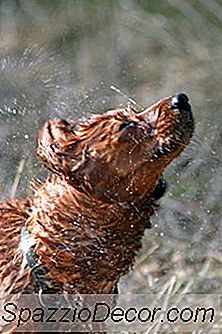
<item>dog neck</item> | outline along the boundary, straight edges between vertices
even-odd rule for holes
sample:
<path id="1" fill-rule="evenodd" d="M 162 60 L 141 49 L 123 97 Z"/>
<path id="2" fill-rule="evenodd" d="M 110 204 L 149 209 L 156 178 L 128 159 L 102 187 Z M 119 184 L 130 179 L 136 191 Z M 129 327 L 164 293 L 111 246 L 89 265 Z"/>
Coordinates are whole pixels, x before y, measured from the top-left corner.
<path id="1" fill-rule="evenodd" d="M 74 293 L 81 291 L 85 293 L 95 292 L 100 293 L 112 292 L 114 284 L 112 283 L 118 281 L 119 277 L 127 273 L 134 261 L 134 257 L 141 246 L 141 239 L 146 228 L 144 221 L 148 220 L 152 212 L 149 204 L 146 210 L 136 205 L 127 205 L 123 203 L 100 202 L 93 199 L 85 193 L 73 188 L 65 179 L 55 178 L 47 180 L 38 190 L 38 197 L 34 195 L 31 216 L 26 228 L 35 240 L 35 244 L 33 251 L 38 257 L 38 262 L 47 269 L 52 268 L 48 271 L 46 276 L 48 280 L 56 280 L 63 285 L 63 290 Z"/>

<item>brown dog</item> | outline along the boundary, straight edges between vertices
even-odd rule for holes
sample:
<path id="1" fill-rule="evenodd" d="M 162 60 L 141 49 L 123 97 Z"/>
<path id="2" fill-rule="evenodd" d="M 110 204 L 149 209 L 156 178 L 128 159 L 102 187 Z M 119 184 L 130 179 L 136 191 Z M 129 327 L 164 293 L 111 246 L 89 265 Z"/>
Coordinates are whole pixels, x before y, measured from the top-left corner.
<path id="1" fill-rule="evenodd" d="M 137 112 L 130 107 L 109 111 L 102 115 L 94 116 L 87 122 L 76 122 L 72 124 L 62 120 L 51 120 L 45 124 L 39 135 L 37 153 L 38 157 L 52 173 L 44 183 L 36 183 L 34 195 L 30 198 L 3 202 L 0 208 L 0 292 L 8 293 L 32 293 L 41 291 L 45 293 L 114 293 L 120 277 L 128 272 L 133 264 L 135 256 L 141 245 L 141 239 L 152 215 L 154 201 L 162 195 L 166 184 L 162 178 L 162 174 L 167 165 L 183 150 L 190 141 L 195 127 L 188 98 L 184 93 L 179 94 L 163 99 L 141 112 Z"/>

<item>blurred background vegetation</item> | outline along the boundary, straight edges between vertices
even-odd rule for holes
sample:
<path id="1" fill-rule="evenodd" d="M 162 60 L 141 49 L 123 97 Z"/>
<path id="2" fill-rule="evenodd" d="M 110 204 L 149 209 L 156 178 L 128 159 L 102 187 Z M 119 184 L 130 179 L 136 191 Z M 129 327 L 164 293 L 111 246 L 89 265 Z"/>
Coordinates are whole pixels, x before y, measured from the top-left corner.
<path id="1" fill-rule="evenodd" d="M 222 145 L 222 96 L 221 92 L 222 70 L 222 0 L 106 0 L 5 0 L 0 2 L 0 183 L 0 195 L 2 199 L 28 194 L 29 184 L 32 177 L 45 174 L 35 158 L 35 149 L 38 130 L 46 119 L 56 117 L 74 119 L 87 117 L 92 113 L 100 113 L 108 109 L 127 104 L 127 99 L 109 88 L 113 84 L 128 96 L 136 100 L 138 110 L 165 96 L 181 91 L 186 91 L 190 97 L 196 121 L 196 132 L 191 145 L 168 169 L 165 174 L 170 186 L 168 193 L 161 201 L 161 208 L 153 219 L 153 229 L 148 231 L 144 237 L 143 248 L 136 261 L 135 270 L 122 280 L 121 292 L 129 291 L 139 293 L 165 291 L 203 293 L 222 293 L 221 263 L 222 259 L 222 226 L 221 222 L 222 168 L 221 161 Z"/>

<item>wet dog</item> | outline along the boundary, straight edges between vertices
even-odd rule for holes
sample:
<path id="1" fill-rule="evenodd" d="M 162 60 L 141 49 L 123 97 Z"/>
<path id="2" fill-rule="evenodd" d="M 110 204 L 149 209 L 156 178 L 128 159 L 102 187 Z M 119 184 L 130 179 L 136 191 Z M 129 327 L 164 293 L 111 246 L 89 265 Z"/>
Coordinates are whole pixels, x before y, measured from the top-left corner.
<path id="1" fill-rule="evenodd" d="M 1 232 L 0 251 L 0 291 L 6 294 L 15 293 L 79 293 L 104 294 L 116 292 L 118 282 L 120 277 L 128 272 L 133 265 L 136 254 L 141 247 L 141 241 L 145 228 L 150 226 L 150 217 L 154 210 L 155 201 L 162 196 L 166 188 L 166 183 L 163 177 L 163 171 L 175 157 L 179 155 L 189 143 L 194 129 L 194 122 L 188 98 L 183 92 L 163 99 L 140 112 L 130 107 L 113 110 L 91 118 L 85 122 L 77 121 L 73 123 L 57 119 L 48 121 L 39 133 L 37 152 L 38 159 L 52 172 L 44 183 L 36 182 L 33 196 L 25 199 L 17 199 L 0 203 L 0 228 Z"/>

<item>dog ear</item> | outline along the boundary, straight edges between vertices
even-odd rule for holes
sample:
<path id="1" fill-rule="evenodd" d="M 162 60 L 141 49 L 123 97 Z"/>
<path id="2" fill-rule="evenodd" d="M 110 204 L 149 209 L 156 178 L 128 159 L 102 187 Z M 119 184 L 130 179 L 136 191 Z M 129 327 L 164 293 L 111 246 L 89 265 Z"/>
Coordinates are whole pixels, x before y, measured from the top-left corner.
<path id="1" fill-rule="evenodd" d="M 58 174 L 62 174 L 67 176 L 76 169 L 77 169 L 82 159 L 80 155 L 81 150 L 80 145 L 81 141 L 75 134 L 73 130 L 73 125 L 64 120 L 58 119 L 54 119 L 56 120 L 51 120 L 45 123 L 42 129 L 40 130 L 38 138 L 37 155 L 40 161 L 50 170 Z"/>

